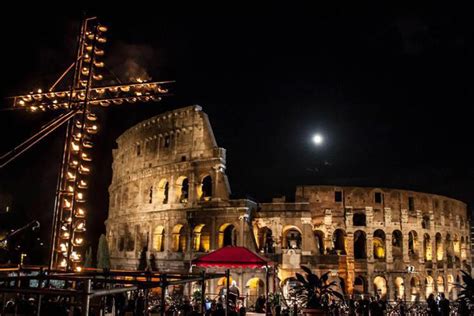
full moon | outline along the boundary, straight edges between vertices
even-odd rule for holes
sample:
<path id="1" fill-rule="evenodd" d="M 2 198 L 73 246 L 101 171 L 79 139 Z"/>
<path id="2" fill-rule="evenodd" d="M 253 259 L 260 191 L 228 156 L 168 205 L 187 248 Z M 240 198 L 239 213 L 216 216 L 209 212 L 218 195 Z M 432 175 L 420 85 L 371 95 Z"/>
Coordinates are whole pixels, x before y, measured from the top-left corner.
<path id="1" fill-rule="evenodd" d="M 322 144 L 323 143 L 323 139 L 322 135 L 318 134 L 315 134 L 312 139 L 315 144 L 318 145 Z"/>

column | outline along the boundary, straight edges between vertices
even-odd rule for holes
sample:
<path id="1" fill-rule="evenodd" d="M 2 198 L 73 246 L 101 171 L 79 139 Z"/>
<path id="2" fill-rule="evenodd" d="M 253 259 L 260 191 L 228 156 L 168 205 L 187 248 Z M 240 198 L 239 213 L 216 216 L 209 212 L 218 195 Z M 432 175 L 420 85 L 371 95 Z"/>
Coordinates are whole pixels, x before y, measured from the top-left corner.
<path id="1" fill-rule="evenodd" d="M 410 262 L 409 251 L 409 237 L 408 233 L 402 232 L 403 239 L 402 246 L 403 256 L 403 260 L 405 263 L 409 263 Z"/>

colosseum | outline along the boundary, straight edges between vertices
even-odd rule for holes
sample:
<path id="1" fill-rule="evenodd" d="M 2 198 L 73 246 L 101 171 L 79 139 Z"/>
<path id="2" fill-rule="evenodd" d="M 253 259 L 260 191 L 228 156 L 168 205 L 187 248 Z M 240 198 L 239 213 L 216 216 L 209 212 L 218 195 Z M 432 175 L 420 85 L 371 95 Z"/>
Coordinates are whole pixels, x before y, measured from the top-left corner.
<path id="1" fill-rule="evenodd" d="M 191 260 L 217 248 L 233 245 L 245 246 L 272 260 L 277 265 L 269 281 L 269 291 L 281 290 L 287 296 L 292 283 L 290 277 L 300 270 L 300 265 L 306 265 L 318 273 L 329 271 L 332 278 L 341 280 L 345 294 L 378 294 L 390 300 L 401 298 L 412 301 L 423 300 L 431 293 L 443 292 L 455 299 L 457 294 L 453 284 L 460 279 L 460 269 L 470 270 L 470 229 L 466 204 L 448 197 L 398 189 L 330 186 L 298 186 L 292 203 L 282 198 L 275 198 L 269 203 L 259 203 L 246 199 L 229 199 L 230 187 L 226 174 L 226 151 L 217 145 L 208 117 L 199 106 L 190 106 L 155 116 L 132 127 L 117 139 L 118 148 L 113 151 L 113 178 L 109 189 L 110 203 L 106 228 L 113 268 L 136 270 L 141 252 L 146 246 L 148 257 L 155 256 L 158 271 L 189 271 Z M 242 294 L 253 300 L 264 291 L 265 271 L 243 269 L 231 273 Z M 211 280 L 208 285 L 209 292 L 217 293 L 224 284 L 223 280 Z"/>

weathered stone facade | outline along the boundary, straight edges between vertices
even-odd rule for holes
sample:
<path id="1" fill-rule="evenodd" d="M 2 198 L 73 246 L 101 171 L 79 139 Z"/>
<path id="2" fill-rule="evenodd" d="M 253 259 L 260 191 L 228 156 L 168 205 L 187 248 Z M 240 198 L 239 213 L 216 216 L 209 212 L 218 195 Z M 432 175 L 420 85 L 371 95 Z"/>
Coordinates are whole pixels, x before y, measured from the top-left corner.
<path id="1" fill-rule="evenodd" d="M 342 280 L 346 294 L 378 293 L 390 299 L 402 297 L 408 300 L 424 299 L 428 293 L 445 292 L 451 297 L 457 296 L 453 284 L 459 277 L 459 269 L 470 269 L 470 228 L 465 203 L 442 196 L 394 189 L 327 186 L 297 186 L 295 202 L 286 202 L 284 198 L 275 199 L 270 203 L 257 204 L 251 200 L 229 200 L 230 189 L 226 175 L 225 150 L 217 146 L 208 118 L 199 106 L 192 106 L 161 114 L 131 128 L 117 139 L 118 149 L 114 150 L 113 177 L 109 190 L 110 196 L 109 218 L 106 223 L 112 263 L 115 268 L 136 269 L 141 250 L 147 246 L 148 257 L 155 256 L 159 271 L 189 271 L 191 260 L 205 253 L 227 245 L 245 246 L 266 256 L 278 263 L 277 275 L 270 278 L 270 292 L 282 286 L 285 293 L 290 285 L 286 281 L 298 271 L 301 263 L 307 265 L 319 273 L 331 270 L 331 277 Z M 264 270 L 234 271 L 232 276 L 244 294 L 259 295 L 263 292 Z M 208 287 L 215 293 L 223 285 L 221 281 L 212 281 Z"/>

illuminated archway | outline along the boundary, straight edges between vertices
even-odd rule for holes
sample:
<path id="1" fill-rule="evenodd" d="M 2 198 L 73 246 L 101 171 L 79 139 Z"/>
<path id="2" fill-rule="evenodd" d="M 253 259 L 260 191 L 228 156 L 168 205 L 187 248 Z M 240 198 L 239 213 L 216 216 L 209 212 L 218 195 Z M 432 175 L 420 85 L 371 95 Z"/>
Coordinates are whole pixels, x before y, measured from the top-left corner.
<path id="1" fill-rule="evenodd" d="M 423 247 L 424 257 L 426 261 L 432 261 L 432 249 L 431 240 L 429 234 L 424 234 L 423 239 Z"/>
<path id="2" fill-rule="evenodd" d="M 162 252 L 164 251 L 164 246 L 165 242 L 164 237 L 164 227 L 161 225 L 159 225 L 154 229 L 153 234 L 153 248 L 155 251 Z"/>
<path id="3" fill-rule="evenodd" d="M 185 252 L 186 250 L 186 246 L 187 240 L 186 235 L 186 231 L 185 227 L 181 224 L 178 224 L 174 226 L 172 233 L 172 251 L 175 252 Z"/>
<path id="4" fill-rule="evenodd" d="M 374 258 L 377 259 L 384 259 L 385 257 L 385 235 L 384 231 L 379 229 L 374 232 L 373 239 L 373 250 Z"/>
<path id="5" fill-rule="evenodd" d="M 175 185 L 176 189 L 175 191 L 176 193 L 176 198 L 177 202 L 182 203 L 184 204 L 188 202 L 189 194 L 189 182 L 188 178 L 184 176 L 180 176 L 177 180 Z"/>
<path id="6" fill-rule="evenodd" d="M 283 230 L 283 236 L 282 247 L 285 249 L 301 249 L 302 236 L 302 232 L 301 231 L 298 227 L 294 226 L 285 226 Z"/>
<path id="7" fill-rule="evenodd" d="M 258 250 L 261 252 L 268 253 L 272 253 L 274 252 L 274 248 L 273 243 L 274 243 L 272 230 L 269 228 L 265 226 L 264 226 L 260 228 L 257 228 L 257 242 Z"/>
<path id="8" fill-rule="evenodd" d="M 404 281 L 402 277 L 396 277 L 394 281 L 395 291 L 395 298 L 398 299 L 404 299 L 405 293 L 405 288 Z"/>
<path id="9" fill-rule="evenodd" d="M 359 230 L 354 233 L 354 258 L 357 259 L 364 259 L 367 257 L 366 252 L 366 235 L 364 231 Z"/>
<path id="10" fill-rule="evenodd" d="M 418 256 L 418 237 L 416 231 L 410 231 L 409 234 L 409 239 L 408 243 L 409 251 L 409 256 L 412 258 L 416 259 Z"/>
<path id="11" fill-rule="evenodd" d="M 158 184 L 157 201 L 162 204 L 167 204 L 169 200 L 169 183 L 167 179 L 161 179 Z"/>
<path id="12" fill-rule="evenodd" d="M 454 276 L 452 274 L 448 274 L 447 279 L 447 293 L 448 293 L 447 297 L 448 297 L 451 299 L 455 299 L 458 297 L 455 297 L 456 295 L 454 288 L 455 288 L 454 284 L 455 284 Z"/>
<path id="13" fill-rule="evenodd" d="M 229 223 L 226 223 L 221 225 L 219 229 L 218 240 L 218 244 L 219 248 L 221 248 L 227 246 L 235 246 L 236 244 L 237 238 L 235 226 Z"/>
<path id="14" fill-rule="evenodd" d="M 427 276 L 425 279 L 425 289 L 426 293 L 425 294 L 426 298 L 428 298 L 428 296 L 434 292 L 434 281 L 432 277 L 431 276 Z"/>
<path id="15" fill-rule="evenodd" d="M 438 274 L 437 281 L 437 292 L 440 293 L 444 293 L 445 291 L 444 283 L 444 279 L 443 276 L 439 275 Z"/>
<path id="16" fill-rule="evenodd" d="M 205 175 L 207 176 L 202 177 L 200 184 L 197 188 L 197 191 L 199 200 L 204 201 L 209 201 L 212 197 L 213 192 L 212 191 L 213 184 L 212 179 L 210 175 Z"/>
<path id="17" fill-rule="evenodd" d="M 392 234 L 392 255 L 394 259 L 404 258 L 403 257 L 403 236 L 400 230 L 394 230 Z"/>
<path id="18" fill-rule="evenodd" d="M 410 281 L 410 288 L 411 296 L 410 300 L 413 302 L 418 301 L 420 301 L 420 291 L 421 285 L 419 279 L 416 277 L 412 277 Z"/>
<path id="19" fill-rule="evenodd" d="M 366 283 L 366 281 L 364 277 L 359 275 L 359 276 L 356 277 L 354 281 L 353 294 L 363 294 L 367 292 Z"/>
<path id="20" fill-rule="evenodd" d="M 333 234 L 333 247 L 337 254 L 345 255 L 346 253 L 346 249 L 345 245 L 346 241 L 346 233 L 341 229 L 336 229 Z"/>
<path id="21" fill-rule="evenodd" d="M 258 297 L 265 294 L 264 286 L 264 282 L 260 279 L 258 277 L 254 277 L 249 280 L 246 285 L 246 293 L 248 300 L 248 305 L 250 306 L 254 306 L 256 301 Z"/>
<path id="22" fill-rule="evenodd" d="M 387 289 L 387 283 L 385 278 L 381 276 L 376 276 L 378 277 L 375 277 L 373 282 L 374 286 L 374 290 L 376 294 L 380 296 L 380 298 L 385 299 L 386 299 Z"/>
<path id="23" fill-rule="evenodd" d="M 325 250 L 324 247 L 324 234 L 322 231 L 318 230 L 317 229 L 314 233 L 316 248 L 316 252 L 315 250 L 316 255 L 323 255 Z"/>
<path id="24" fill-rule="evenodd" d="M 193 231 L 193 250 L 197 252 L 208 252 L 210 248 L 210 235 L 211 237 L 210 231 L 208 226 L 203 224 L 198 224 L 200 225 L 196 225 Z"/>
<path id="25" fill-rule="evenodd" d="M 438 261 L 442 261 L 444 256 L 443 251 L 443 246 L 442 237 L 440 233 L 437 233 L 435 237 L 436 249 L 436 260 Z"/>

